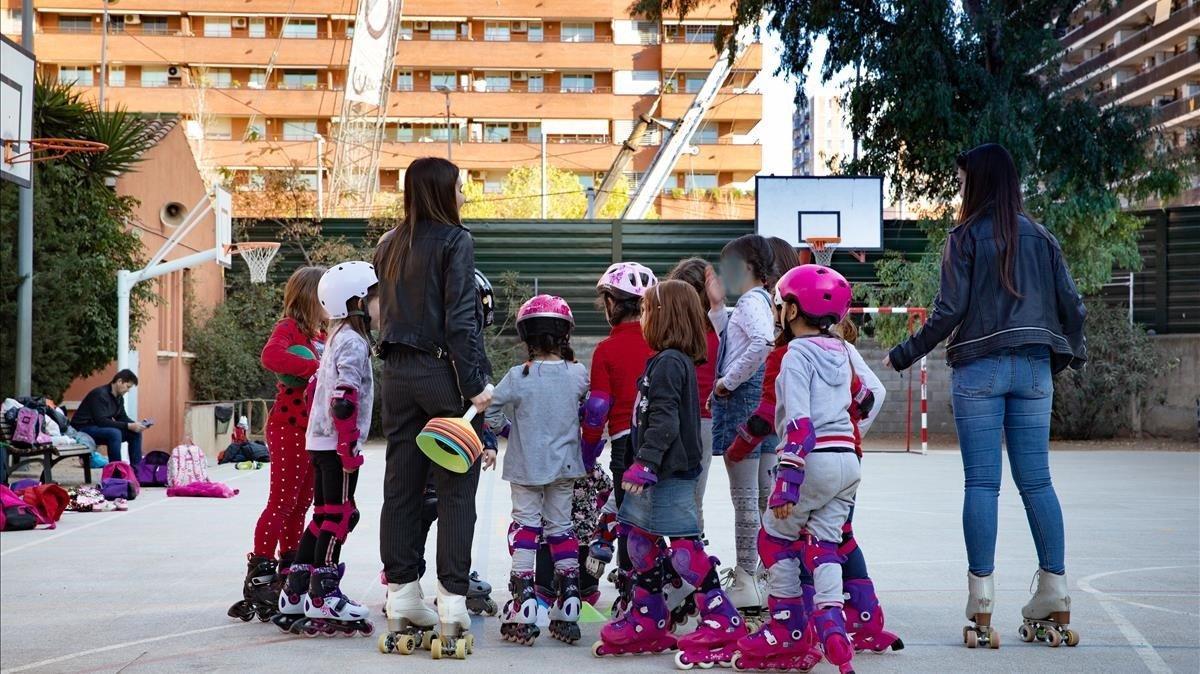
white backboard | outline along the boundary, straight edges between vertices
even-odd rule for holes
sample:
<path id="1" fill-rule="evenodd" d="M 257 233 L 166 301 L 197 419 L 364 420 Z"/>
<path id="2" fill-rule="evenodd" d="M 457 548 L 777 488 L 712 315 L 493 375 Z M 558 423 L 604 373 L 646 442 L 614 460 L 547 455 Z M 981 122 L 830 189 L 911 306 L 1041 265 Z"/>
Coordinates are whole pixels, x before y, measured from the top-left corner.
<path id="1" fill-rule="evenodd" d="M 839 249 L 859 251 L 877 251 L 883 249 L 883 178 L 876 176 L 799 176 L 792 177 L 760 176 L 756 179 L 756 232 L 762 236 L 780 238 L 799 248 L 806 248 L 805 237 L 840 237 Z"/>
<path id="2" fill-rule="evenodd" d="M 0 179 L 8 180 L 24 187 L 30 186 L 30 163 L 26 161 L 9 164 L 7 157 L 11 154 L 21 154 L 29 151 L 28 141 L 32 138 L 32 109 L 34 93 L 34 58 L 32 54 L 6 37 L 0 35 L 0 139 L 7 141 L 19 141 L 15 144 L 7 144 L 4 152 L 0 156 Z"/>
<path id="3" fill-rule="evenodd" d="M 214 190 L 214 201 L 213 206 L 216 228 L 216 244 L 219 250 L 217 263 L 228 269 L 232 266 L 232 257 L 229 252 L 229 246 L 232 242 L 232 199 L 230 193 L 218 185 Z"/>

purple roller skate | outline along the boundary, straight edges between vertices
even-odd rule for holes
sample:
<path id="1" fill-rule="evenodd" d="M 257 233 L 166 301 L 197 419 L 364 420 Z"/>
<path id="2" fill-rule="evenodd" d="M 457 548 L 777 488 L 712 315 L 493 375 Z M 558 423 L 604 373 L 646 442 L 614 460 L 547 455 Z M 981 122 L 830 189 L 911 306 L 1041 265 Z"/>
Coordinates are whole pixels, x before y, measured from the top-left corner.
<path id="1" fill-rule="evenodd" d="M 812 621 L 827 661 L 839 669 L 840 674 L 854 674 L 852 663 L 854 652 L 853 646 L 845 630 L 844 617 L 842 607 L 834 605 L 821 608 L 814 613 Z"/>
<path id="2" fill-rule="evenodd" d="M 593 645 L 592 652 L 597 657 L 626 654 L 657 653 L 675 649 L 677 645 L 676 638 L 668 631 L 669 613 L 662 592 L 653 593 L 641 587 L 634 587 L 630 610 L 622 617 L 608 623 L 601 629 L 600 640 Z"/>
<path id="3" fill-rule="evenodd" d="M 736 650 L 731 662 L 736 671 L 809 671 L 799 667 L 809 649 L 805 639 L 807 619 L 803 598 L 782 598 L 768 596 L 770 618 L 758 631 L 738 640 Z"/>
<path id="4" fill-rule="evenodd" d="M 876 596 L 872 581 L 868 579 L 857 579 L 844 581 L 844 587 L 847 598 L 844 608 L 847 631 L 851 634 L 855 651 L 866 651 L 883 652 L 889 649 L 896 651 L 904 649 L 903 641 L 896 635 L 884 629 L 884 614 Z"/>
<path id="5" fill-rule="evenodd" d="M 678 643 L 679 650 L 674 661 L 678 669 L 687 670 L 696 665 L 706 668 L 714 664 L 726 665 L 732 658 L 737 649 L 738 640 L 749 634 L 741 616 L 724 592 L 718 587 L 707 593 L 696 592 L 696 599 L 701 615 L 700 623 L 696 630 L 680 639 Z"/>

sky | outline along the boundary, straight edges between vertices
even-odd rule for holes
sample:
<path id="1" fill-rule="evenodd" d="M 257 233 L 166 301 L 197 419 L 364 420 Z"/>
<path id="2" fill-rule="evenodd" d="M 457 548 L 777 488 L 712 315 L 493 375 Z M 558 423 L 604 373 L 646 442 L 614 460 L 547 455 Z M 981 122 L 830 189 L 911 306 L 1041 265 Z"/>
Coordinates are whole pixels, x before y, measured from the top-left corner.
<path id="1" fill-rule="evenodd" d="M 763 95 L 763 118 L 757 128 L 759 142 L 763 146 L 761 175 L 792 175 L 792 119 L 795 107 L 794 100 L 797 81 L 786 76 L 774 74 L 780 60 L 782 44 L 777 34 L 764 29 L 762 36 L 763 46 L 763 70 L 759 78 L 759 88 Z M 827 45 L 822 38 L 814 47 L 812 58 L 803 85 L 807 96 L 822 87 L 819 75 Z"/>

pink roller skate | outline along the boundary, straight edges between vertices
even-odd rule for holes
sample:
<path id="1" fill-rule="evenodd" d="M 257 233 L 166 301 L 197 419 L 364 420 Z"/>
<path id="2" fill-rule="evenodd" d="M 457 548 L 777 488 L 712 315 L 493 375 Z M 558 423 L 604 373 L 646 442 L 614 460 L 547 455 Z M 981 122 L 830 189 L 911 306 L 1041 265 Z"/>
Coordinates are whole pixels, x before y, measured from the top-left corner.
<path id="1" fill-rule="evenodd" d="M 889 649 L 896 651 L 904 649 L 904 643 L 898 636 L 884 629 L 884 614 L 876 596 L 872 581 L 868 579 L 857 579 L 844 581 L 844 588 L 847 598 L 844 608 L 847 631 L 851 634 L 855 651 L 866 651 L 883 652 Z"/>
<path id="2" fill-rule="evenodd" d="M 813 621 L 810 618 L 807 622 L 803 639 L 803 655 L 798 659 L 796 668 L 802 671 L 810 671 L 824 660 L 824 655 L 820 647 Z M 815 587 L 810 584 L 802 585 L 805 615 L 811 617 L 814 612 L 814 605 Z"/>
<path id="3" fill-rule="evenodd" d="M 606 624 L 600 632 L 600 640 L 594 643 L 592 651 L 596 657 L 627 654 L 658 653 L 675 649 L 677 645 L 676 639 L 668 630 L 670 616 L 662 592 L 651 592 L 641 587 L 634 586 L 631 608 L 624 616 Z"/>
<path id="4" fill-rule="evenodd" d="M 674 661 L 678 669 L 687 670 L 696 665 L 706 668 L 714 663 L 724 665 L 729 663 L 737 649 L 737 641 L 748 634 L 747 629 L 741 616 L 720 587 L 708 593 L 697 592 L 695 596 L 701 615 L 700 623 L 696 630 L 679 640 L 678 644 L 679 650 Z"/>
<path id="5" fill-rule="evenodd" d="M 807 617 L 802 597 L 782 598 L 771 596 L 767 599 L 770 619 L 755 633 L 740 639 L 736 645 L 737 651 L 730 662 L 736 671 L 810 671 L 801 668 L 809 647 L 805 639 Z"/>
<path id="6" fill-rule="evenodd" d="M 839 669 L 840 674 L 854 674 L 852 663 L 854 652 L 853 645 L 845 630 L 843 609 L 835 605 L 821 608 L 814 613 L 812 623 L 816 630 L 817 637 L 820 641 L 827 661 Z"/>

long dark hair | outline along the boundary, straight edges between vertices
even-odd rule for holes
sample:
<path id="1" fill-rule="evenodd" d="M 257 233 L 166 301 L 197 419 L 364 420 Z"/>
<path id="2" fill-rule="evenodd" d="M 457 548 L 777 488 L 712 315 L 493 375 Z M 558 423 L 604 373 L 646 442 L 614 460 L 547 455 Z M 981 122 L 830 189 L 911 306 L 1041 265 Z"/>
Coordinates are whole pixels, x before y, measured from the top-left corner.
<path id="1" fill-rule="evenodd" d="M 799 255 L 794 247 L 786 241 L 778 237 L 769 237 L 767 241 L 772 251 L 774 257 L 773 264 L 774 271 L 769 281 L 772 290 L 776 283 L 787 271 L 801 264 Z"/>
<path id="2" fill-rule="evenodd" d="M 738 257 L 749 265 L 755 279 L 765 287 L 770 281 L 774 273 L 774 254 L 771 246 L 766 238 L 756 234 L 748 234 L 739 237 L 727 243 L 722 250 L 721 254 L 722 258 L 731 255 Z"/>
<path id="3" fill-rule="evenodd" d="M 426 157 L 412 161 L 405 173 L 403 201 L 404 215 L 380 242 L 380 263 L 377 267 L 380 278 L 394 281 L 399 275 L 401 266 L 411 247 L 417 227 L 428 222 L 440 223 L 450 225 L 462 225 L 457 202 L 456 186 L 459 176 L 459 168 L 449 160 L 433 157 Z"/>
<path id="4" fill-rule="evenodd" d="M 558 335 L 542 332 L 528 335 L 524 341 L 526 345 L 528 356 L 522 371 L 523 376 L 528 376 L 531 365 L 538 356 L 546 354 L 557 355 L 567 362 L 572 363 L 576 362 L 574 351 L 570 344 L 570 332 Z"/>
<path id="5" fill-rule="evenodd" d="M 1015 164 L 1009 152 L 1000 144 L 988 143 L 957 155 L 956 166 L 966 174 L 962 202 L 957 219 L 959 225 L 968 224 L 991 211 L 993 218 L 993 226 L 1001 246 L 1000 281 L 1005 290 L 1017 297 L 1021 296 L 1015 282 L 1014 267 L 1019 244 L 1018 225 L 1018 215 L 1027 217 L 1023 204 L 1019 178 Z"/>
<path id="6" fill-rule="evenodd" d="M 693 287 L 700 299 L 702 307 L 706 314 L 711 308 L 707 293 L 707 276 L 711 266 L 706 260 L 696 257 L 682 259 L 669 273 L 668 279 L 682 281 Z"/>

